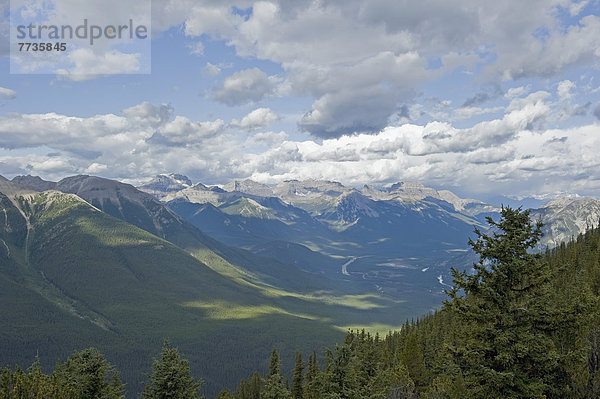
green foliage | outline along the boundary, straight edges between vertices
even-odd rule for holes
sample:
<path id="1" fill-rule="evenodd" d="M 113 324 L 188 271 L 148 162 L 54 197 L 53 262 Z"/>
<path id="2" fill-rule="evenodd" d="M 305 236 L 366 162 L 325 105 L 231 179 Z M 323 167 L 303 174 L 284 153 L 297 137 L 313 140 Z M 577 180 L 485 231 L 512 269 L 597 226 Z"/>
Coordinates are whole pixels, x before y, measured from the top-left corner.
<path id="1" fill-rule="evenodd" d="M 297 351 L 296 356 L 294 369 L 292 381 L 292 385 L 291 394 L 294 399 L 303 399 L 303 392 L 304 378 L 303 373 L 304 369 L 304 365 L 301 352 Z"/>
<path id="2" fill-rule="evenodd" d="M 165 339 L 160 359 L 155 359 L 152 366 L 153 372 L 148 376 L 149 380 L 142 395 L 146 399 L 191 399 L 199 397 L 199 391 L 203 383 L 202 380 L 196 381 L 191 375 L 189 362 L 181 357 L 177 348 L 171 348 L 169 342 Z"/>
<path id="3" fill-rule="evenodd" d="M 490 235 L 476 231 L 478 238 L 470 244 L 481 257 L 472 274 L 454 270 L 455 286 L 449 293 L 450 299 L 442 309 L 415 321 L 405 323 L 401 330 L 389 333 L 382 339 L 364 332 L 349 331 L 343 343 L 325 351 L 325 366 L 321 369 L 314 351 L 308 358 L 302 395 L 303 399 L 332 398 L 456 399 L 469 398 L 599 398 L 600 391 L 600 228 L 592 229 L 574 240 L 542 255 L 531 252 L 541 234 L 540 226 L 532 223 L 527 212 L 506 208 L 498 222 L 490 221 L 492 228 Z M 300 376 L 297 365 L 293 376 Z"/>
<path id="4" fill-rule="evenodd" d="M 16 367 L 14 372 L 7 368 L 0 371 L 0 399 L 43 399 L 47 398 L 60 399 L 124 399 L 124 384 L 120 382 L 119 373 L 105 359 L 103 355 L 94 347 L 73 353 L 64 364 L 58 363 L 53 373 L 49 375 L 43 374 L 38 358 L 32 365 L 25 374 L 20 368 Z"/>
<path id="5" fill-rule="evenodd" d="M 291 395 L 287 387 L 286 381 L 283 375 L 281 375 L 280 368 L 280 363 L 279 356 L 276 349 L 273 348 L 270 360 L 269 372 L 264 382 L 264 385 L 261 390 L 261 399 L 289 399 Z"/>
<path id="6" fill-rule="evenodd" d="M 102 354 L 96 348 L 90 348 L 75 353 L 67 359 L 63 365 L 59 363 L 53 375 L 54 385 L 61 391 L 68 392 L 67 396 L 77 398 L 104 399 L 111 399 L 124 398 L 124 384 L 121 383 L 119 373 L 107 362 Z"/>
<path id="7" fill-rule="evenodd" d="M 260 277 L 246 280 L 233 278 L 222 270 L 242 260 L 224 256 L 218 273 L 166 241 L 98 212 L 74 197 L 47 194 L 18 200 L 34 229 L 28 230 L 27 221 L 9 199 L 0 196 L 0 204 L 7 216 L 0 228 L 0 316 L 2 361 L 31 359 L 39 348 L 47 359 L 59 359 L 74 348 L 97 343 L 135 384 L 153 346 L 164 336 L 173 336 L 182 342 L 196 369 L 216 387 L 251 374 L 252 366 L 262 365 L 278 333 L 294 344 L 279 344 L 286 350 L 312 348 L 342 335 L 329 327 L 360 312 L 365 321 L 375 312 L 387 312 L 389 318 L 397 317 L 381 299 L 368 299 L 375 306 L 358 310 L 358 304 L 336 302 L 341 296 L 300 295 L 260 281 Z M 381 338 L 363 332 L 349 332 L 344 342 L 325 352 L 324 368 L 313 351 L 304 370 L 299 352 L 290 391 L 280 363 L 291 372 L 293 353 L 273 352 L 267 377 L 256 374 L 240 382 L 235 392 L 223 391 L 220 398 L 250 399 L 273 398 L 421 398 L 507 397 L 596 398 L 600 396 L 600 232 L 597 228 L 541 256 L 530 251 L 539 236 L 539 227 L 531 223 L 526 212 L 506 209 L 500 222 L 493 222 L 490 235 L 477 231 L 478 239 L 470 243 L 481 259 L 472 273 L 454 271 L 455 284 L 446 307 Z M 0 369 L 0 398 L 122 397 L 123 387 L 115 370 L 94 349 L 76 353 L 47 376 L 38 361 L 28 369 Z M 197 397 L 199 385 L 190 375 L 186 360 L 173 361 L 174 378 L 166 378 L 166 362 L 157 359 L 146 396 L 159 391 L 152 378 L 172 389 L 176 385 L 192 397 Z M 241 309 L 281 309 L 281 312 L 251 312 L 240 322 L 231 316 Z M 220 319 L 210 312 L 218 307 L 224 309 Z M 275 264 L 266 264 L 264 271 L 275 268 Z M 302 314 L 310 302 L 310 315 Z"/>
<path id="8" fill-rule="evenodd" d="M 491 236 L 476 230 L 478 240 L 468 242 L 480 257 L 480 262 L 474 265 L 474 274 L 453 270 L 455 287 L 449 292 L 450 300 L 446 304 L 466 326 L 464 339 L 453 348 L 456 360 L 474 397 L 500 397 L 523 398 L 541 397 L 549 391 L 549 381 L 561 377 L 558 363 L 560 355 L 552 339 L 553 324 L 548 293 L 549 289 L 550 271 L 547 263 L 540 261 L 541 255 L 529 252 L 537 243 L 542 234 L 540 222 L 534 227 L 530 221 L 528 211 L 523 212 L 519 209 L 503 208 L 500 221 L 488 220 L 494 232 Z"/>

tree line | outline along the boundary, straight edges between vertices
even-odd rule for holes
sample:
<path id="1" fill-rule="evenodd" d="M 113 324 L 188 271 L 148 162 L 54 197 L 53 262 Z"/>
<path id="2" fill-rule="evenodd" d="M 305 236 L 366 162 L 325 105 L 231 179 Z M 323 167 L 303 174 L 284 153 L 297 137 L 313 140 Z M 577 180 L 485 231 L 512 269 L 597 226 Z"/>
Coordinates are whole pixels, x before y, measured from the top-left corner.
<path id="1" fill-rule="evenodd" d="M 17 366 L 13 371 L 7 367 L 0 371 L 0 399 L 125 399 L 125 387 L 120 378 L 119 373 L 104 357 L 96 348 L 88 348 L 74 353 L 63 363 L 59 362 L 51 374 L 43 374 L 38 358 L 26 371 Z M 147 376 L 148 380 L 143 391 L 139 395 L 145 399 L 177 399 L 198 398 L 202 380 L 195 380 L 191 375 L 189 362 L 181 356 L 177 348 L 171 348 L 169 342 L 165 340 L 160 358 L 154 359 L 152 366 L 152 372 Z"/>

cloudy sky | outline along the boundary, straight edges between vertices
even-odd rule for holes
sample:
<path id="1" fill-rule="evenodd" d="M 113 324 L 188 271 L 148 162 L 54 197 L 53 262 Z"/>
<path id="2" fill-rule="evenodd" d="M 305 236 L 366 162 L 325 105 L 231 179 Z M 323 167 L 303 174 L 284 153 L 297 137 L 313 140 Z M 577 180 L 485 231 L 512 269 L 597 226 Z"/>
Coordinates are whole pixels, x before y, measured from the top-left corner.
<path id="1" fill-rule="evenodd" d="M 352 0 L 290 1 L 152 0 L 151 73 L 143 69 L 141 58 L 115 51 L 104 57 L 77 51 L 64 53 L 68 62 L 53 74 L 10 74 L 9 1 L 0 0 L 3 16 L 0 25 L 0 143 L 0 174 L 10 178 L 18 174 L 31 174 L 54 180 L 73 174 L 91 174 L 138 183 L 160 173 L 180 172 L 206 184 L 225 183 L 234 178 L 249 178 L 265 183 L 308 178 L 336 180 L 351 186 L 366 184 L 382 185 L 403 180 L 419 180 L 425 184 L 480 198 L 495 194 L 522 196 L 568 193 L 600 197 L 600 0 L 450 0 Z M 55 0 L 57 8 L 85 4 L 71 0 Z"/>

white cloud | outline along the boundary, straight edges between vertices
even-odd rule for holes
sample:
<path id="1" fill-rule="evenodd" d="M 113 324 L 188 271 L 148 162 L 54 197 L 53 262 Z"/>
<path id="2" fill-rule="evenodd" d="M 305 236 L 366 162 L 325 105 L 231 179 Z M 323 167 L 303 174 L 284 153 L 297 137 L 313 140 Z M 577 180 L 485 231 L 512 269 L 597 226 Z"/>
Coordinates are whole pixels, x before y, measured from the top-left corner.
<path id="1" fill-rule="evenodd" d="M 575 83 L 569 80 L 564 80 L 558 83 L 557 92 L 560 100 L 562 101 L 569 100 L 573 95 L 570 91 L 576 87 Z"/>
<path id="2" fill-rule="evenodd" d="M 518 86 L 520 87 L 516 87 L 508 89 L 504 96 L 504 97 L 508 99 L 512 99 L 516 97 L 520 97 L 526 94 L 531 90 L 531 86 Z"/>
<path id="3" fill-rule="evenodd" d="M 217 65 L 215 65 L 209 62 L 208 61 L 203 69 L 203 73 L 211 77 L 215 77 L 216 76 L 221 72 L 221 68 Z"/>
<path id="4" fill-rule="evenodd" d="M 177 171 L 207 183 L 223 183 L 233 178 L 251 178 L 268 183 L 289 179 L 317 178 L 340 181 L 349 185 L 380 184 L 410 179 L 445 187 L 461 186 L 463 191 L 478 192 L 507 192 L 524 195 L 570 189 L 585 194 L 600 188 L 592 183 L 600 180 L 600 164 L 596 152 L 600 145 L 597 123 L 569 129 L 544 129 L 542 122 L 555 111 L 548 92 L 535 92 L 524 98 L 514 98 L 502 117 L 460 129 L 447 122 L 431 122 L 425 125 L 407 124 L 386 127 L 374 134 L 356 134 L 321 140 L 290 140 L 285 132 L 263 132 L 241 135 L 228 132 L 223 121 L 193 121 L 175 113 L 171 106 L 144 103 L 125 109 L 119 114 L 101 114 L 85 118 L 56 114 L 11 114 L 0 118 L 0 147 L 16 149 L 0 157 L 2 169 L 42 175 L 48 178 L 61 178 L 68 174 L 89 173 L 140 181 L 164 171 Z M 259 109 L 247 114 L 247 127 L 269 119 L 269 109 Z M 19 149 L 41 149 L 54 155 L 19 154 Z"/>
<path id="5" fill-rule="evenodd" d="M 0 87 L 0 97 L 7 99 L 13 99 L 15 98 L 17 93 L 14 90 L 2 87 Z"/>
<path id="6" fill-rule="evenodd" d="M 257 133 L 249 137 L 245 142 L 246 145 L 251 146 L 256 144 L 259 145 L 265 145 L 271 147 L 280 144 L 288 138 L 288 135 L 282 131 L 278 133 L 272 132 L 263 132 Z"/>
<path id="7" fill-rule="evenodd" d="M 187 46 L 190 51 L 191 54 L 198 55 L 203 55 L 204 53 L 204 46 L 202 42 L 201 41 L 197 41 L 197 42 L 192 43 Z"/>
<path id="8" fill-rule="evenodd" d="M 600 17 L 589 15 L 582 18 L 577 25 L 569 26 L 565 33 L 559 29 L 550 30 L 550 34 L 542 40 L 535 38 L 529 31 L 529 35 L 524 35 L 519 38 L 515 36 L 512 43 L 507 41 L 500 44 L 501 47 L 498 52 L 498 60 L 487 68 L 488 72 L 494 75 L 501 75 L 506 81 L 526 77 L 549 77 L 554 76 L 564 71 L 568 67 L 593 63 L 600 58 L 600 45 L 596 39 L 600 34 Z"/>
<path id="9" fill-rule="evenodd" d="M 583 0 L 576 2 L 572 3 L 569 7 L 569 11 L 571 16 L 575 16 L 579 15 L 582 10 L 589 4 L 589 0 Z"/>
<path id="10" fill-rule="evenodd" d="M 504 107 L 499 106 L 499 107 L 484 108 L 478 107 L 462 107 L 455 110 L 453 117 L 453 119 L 457 120 L 468 119 L 476 116 L 499 112 L 504 110 Z"/>
<path id="11" fill-rule="evenodd" d="M 92 162 L 85 170 L 85 173 L 94 174 L 99 174 L 104 172 L 108 170 L 108 166 L 105 164 L 101 164 L 96 162 Z"/>
<path id="12" fill-rule="evenodd" d="M 224 121 L 220 119 L 210 122 L 193 122 L 182 116 L 176 116 L 174 120 L 165 124 L 159 128 L 157 132 L 150 140 L 161 141 L 165 144 L 178 144 L 190 146 L 212 137 L 221 132 L 224 126 Z"/>
<path id="13" fill-rule="evenodd" d="M 291 2 L 282 0 L 217 2 L 205 0 L 200 2 L 185 2 L 192 11 L 185 13 L 170 0 L 169 8 L 185 25 L 185 34 L 197 37 L 204 35 L 223 40 L 235 49 L 238 56 L 272 61 L 281 65 L 285 73 L 280 92 L 314 98 L 314 102 L 298 122 L 302 129 L 320 137 L 333 137 L 358 131 L 376 132 L 385 126 L 401 105 L 413 103 L 422 83 L 446 77 L 458 68 L 468 74 L 483 67 L 487 78 L 494 80 L 501 78 L 508 80 L 526 77 L 553 77 L 569 67 L 594 64 L 600 57 L 600 18 L 593 15 L 579 16 L 587 3 L 562 0 L 541 0 L 500 2 L 493 0 L 460 0 L 450 3 L 434 0 L 427 0 L 416 3 L 406 0 L 386 0 L 330 2 L 324 1 Z M 259 100 L 276 89 L 266 81 L 266 75 L 258 73 L 243 86 L 241 76 L 227 78 L 215 96 L 218 101 L 233 105 Z M 235 13 L 232 6 L 242 9 L 252 7 L 252 13 L 245 18 Z M 565 25 L 564 10 L 578 20 L 572 25 Z M 439 60 L 439 67 L 429 66 L 431 60 Z"/>
<path id="14" fill-rule="evenodd" d="M 275 122 L 278 118 L 276 114 L 272 110 L 268 108 L 259 108 L 254 110 L 242 118 L 242 120 L 240 121 L 233 119 L 230 125 L 233 127 L 238 127 L 245 130 L 255 130 L 264 129 L 268 127 L 271 123 Z"/>
<path id="15" fill-rule="evenodd" d="M 273 78 L 269 78 L 263 71 L 255 67 L 237 72 L 225 79 L 221 87 L 215 93 L 214 98 L 218 101 L 230 105 L 237 105 L 249 102 L 256 102 L 260 100 L 265 96 L 273 92 L 275 85 Z"/>
<path id="16" fill-rule="evenodd" d="M 63 52 L 48 52 L 44 54 L 12 54 L 11 67 L 22 73 L 56 73 L 61 78 L 66 78 L 72 81 L 80 81 L 92 79 L 108 74 L 139 73 L 149 73 L 150 63 L 150 32 L 146 32 L 146 39 L 140 39 L 144 34 L 143 30 L 139 30 L 140 36 L 130 35 L 119 30 L 119 34 L 109 40 L 104 37 L 94 38 L 92 46 L 91 33 L 86 33 L 85 38 L 71 37 L 64 38 L 67 42 L 67 50 Z M 131 20 L 135 27 L 151 27 L 151 1 L 133 1 L 111 0 L 75 2 L 71 0 L 53 0 L 49 2 L 41 0 L 11 1 L 11 13 L 22 7 L 21 14 L 33 19 L 24 22 L 50 26 L 81 26 L 85 20 L 89 26 L 102 27 L 125 25 Z"/>
<path id="17" fill-rule="evenodd" d="M 81 48 L 71 51 L 68 55 L 68 60 L 72 63 L 73 67 L 69 69 L 61 69 L 57 71 L 58 76 L 74 81 L 82 81 L 96 78 L 101 75 L 114 74 L 127 74 L 140 72 L 140 53 L 130 54 L 125 53 L 115 50 L 111 50 L 101 53 L 95 53 L 91 48 Z"/>
<path id="18" fill-rule="evenodd" d="M 142 126 L 147 125 L 154 127 L 160 126 L 167 122 L 172 116 L 174 111 L 173 107 L 167 104 L 162 104 L 158 106 L 152 104 L 148 102 L 143 102 L 143 103 L 130 107 L 122 111 L 122 113 L 128 120 L 132 120 Z"/>

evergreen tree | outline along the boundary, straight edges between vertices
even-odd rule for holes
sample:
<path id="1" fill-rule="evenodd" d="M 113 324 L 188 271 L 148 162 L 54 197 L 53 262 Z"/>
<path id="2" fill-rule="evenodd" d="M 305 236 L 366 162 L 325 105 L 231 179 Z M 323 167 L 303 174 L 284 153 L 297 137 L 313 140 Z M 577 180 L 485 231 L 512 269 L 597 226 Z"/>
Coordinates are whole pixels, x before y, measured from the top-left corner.
<path id="1" fill-rule="evenodd" d="M 248 399 L 260 399 L 262 390 L 264 385 L 264 380 L 257 371 L 252 376 L 249 382 L 248 387 Z"/>
<path id="2" fill-rule="evenodd" d="M 287 387 L 287 384 L 284 377 L 280 374 L 280 362 L 278 354 L 275 348 L 273 348 L 270 361 L 269 373 L 264 383 L 263 389 L 261 393 L 261 399 L 290 399 L 291 394 Z"/>
<path id="3" fill-rule="evenodd" d="M 216 399 L 232 399 L 233 397 L 229 389 L 226 389 L 222 391 L 217 395 Z"/>
<path id="4" fill-rule="evenodd" d="M 278 353 L 275 347 L 274 349 L 273 347 L 270 359 L 269 372 L 268 376 L 276 375 L 277 374 L 281 374 L 280 371 L 280 361 Z"/>
<path id="5" fill-rule="evenodd" d="M 466 337 L 453 348 L 455 358 L 465 377 L 465 381 L 472 397 L 540 398 L 549 391 L 548 382 L 556 376 L 558 354 L 551 338 L 552 321 L 548 311 L 548 281 L 550 274 L 546 263 L 540 261 L 541 255 L 530 253 L 542 235 L 540 222 L 533 226 L 528 211 L 523 212 L 519 209 L 503 208 L 499 223 L 487 218 L 493 232 L 491 236 L 476 229 L 477 241 L 469 240 L 469 244 L 480 257 L 479 263 L 475 264 L 473 274 L 452 270 L 455 286 L 448 293 L 451 300 L 445 303 L 464 322 Z"/>
<path id="6" fill-rule="evenodd" d="M 29 397 L 37 399 L 48 397 L 51 391 L 52 387 L 51 382 L 51 378 L 43 373 L 40 365 L 39 358 L 36 358 L 35 362 L 32 364 L 28 370 L 29 390 Z"/>
<path id="7" fill-rule="evenodd" d="M 294 399 L 303 399 L 303 393 L 304 377 L 303 373 L 304 369 L 304 364 L 302 360 L 302 355 L 298 350 L 296 353 L 295 366 L 292 381 L 292 388 L 291 392 Z"/>
<path id="8" fill-rule="evenodd" d="M 120 380 L 119 373 L 109 364 L 101 353 L 96 348 L 90 348 L 75 353 L 69 357 L 64 364 L 58 364 L 52 376 L 53 393 L 51 397 L 58 398 L 64 397 L 75 398 L 104 399 L 117 399 L 124 398 L 124 385 Z M 33 369 L 35 374 L 39 371 L 38 366 L 34 363 Z"/>
<path id="9" fill-rule="evenodd" d="M 170 348 L 169 340 L 165 340 L 162 350 L 161 359 L 155 359 L 152 366 L 153 372 L 148 376 L 150 381 L 146 385 L 145 390 L 141 395 L 146 399 L 191 399 L 199 397 L 199 391 L 203 383 L 202 380 L 195 381 L 191 374 L 189 362 L 181 357 L 177 348 Z"/>
<path id="10" fill-rule="evenodd" d="M 334 398 L 347 399 L 355 397 L 357 393 L 358 382 L 355 374 L 351 372 L 350 367 L 352 356 L 352 352 L 349 345 L 346 343 L 342 345 L 336 345 L 335 354 L 328 350 L 327 357 L 327 365 L 325 371 L 325 379 L 326 383 L 323 390 L 325 398 Z"/>
<path id="11" fill-rule="evenodd" d="M 305 377 L 304 390 L 304 399 L 317 399 L 321 398 L 322 391 L 321 384 L 321 373 L 317 359 L 316 352 L 313 352 L 309 357 L 308 365 L 308 369 Z"/>
<path id="12" fill-rule="evenodd" d="M 429 374 L 425 364 L 423 353 L 417 331 L 413 330 L 407 335 L 403 350 L 400 356 L 402 362 L 406 367 L 410 377 L 414 382 L 418 390 L 420 390 L 427 386 L 429 381 Z"/>

